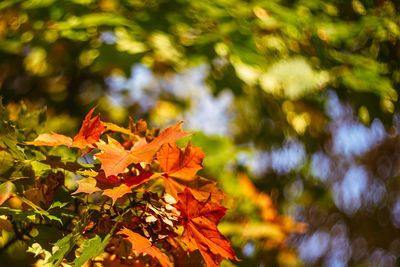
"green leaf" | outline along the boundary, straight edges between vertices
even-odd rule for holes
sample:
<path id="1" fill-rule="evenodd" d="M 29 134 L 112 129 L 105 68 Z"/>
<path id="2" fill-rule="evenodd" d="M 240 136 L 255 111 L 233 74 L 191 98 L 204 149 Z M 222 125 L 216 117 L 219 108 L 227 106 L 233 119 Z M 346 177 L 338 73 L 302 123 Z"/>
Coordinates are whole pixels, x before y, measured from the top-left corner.
<path id="1" fill-rule="evenodd" d="M 81 249 L 80 248 L 81 255 L 73 261 L 73 263 L 75 267 L 79 267 L 86 263 L 89 260 L 97 256 L 101 253 L 102 253 L 108 242 L 112 234 L 108 234 L 104 237 L 103 241 L 99 235 L 97 235 L 93 238 L 85 240 L 85 241 Z"/>
<path id="2" fill-rule="evenodd" d="M 34 171 L 36 176 L 41 176 L 48 171 L 52 169 L 50 165 L 42 163 L 42 162 L 37 161 L 33 161 L 32 160 L 31 165 Z"/>
<path id="3" fill-rule="evenodd" d="M 5 151 L 0 151 L 0 175 L 2 175 L 6 173 L 13 167 L 14 163 L 14 161 L 11 155 Z"/>
<path id="4" fill-rule="evenodd" d="M 11 215 L 13 221 L 18 220 L 24 221 L 26 220 L 33 221 L 36 219 L 36 215 L 43 216 L 41 217 L 46 217 L 47 219 L 59 222 L 62 226 L 62 220 L 58 217 L 47 212 L 46 211 L 36 210 L 23 211 L 18 209 L 14 209 L 6 207 L 0 207 L 0 215 Z"/>
<path id="5" fill-rule="evenodd" d="M 49 263 L 53 265 L 54 266 L 59 266 L 62 261 L 65 257 L 72 249 L 75 246 L 77 237 L 72 233 L 70 233 L 57 241 L 52 248 L 52 253 L 51 257 L 44 263 Z"/>
<path id="6" fill-rule="evenodd" d="M 55 201 L 57 202 L 53 202 L 49 208 L 48 210 L 56 208 L 62 208 L 66 206 L 72 204 L 68 202 L 63 202 Z"/>

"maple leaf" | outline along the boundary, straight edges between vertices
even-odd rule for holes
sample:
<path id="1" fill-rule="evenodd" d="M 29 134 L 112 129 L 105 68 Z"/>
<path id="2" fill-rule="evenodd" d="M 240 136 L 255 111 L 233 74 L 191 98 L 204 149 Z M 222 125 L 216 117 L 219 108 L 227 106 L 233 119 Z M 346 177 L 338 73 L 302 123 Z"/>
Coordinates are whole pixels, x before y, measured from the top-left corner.
<path id="1" fill-rule="evenodd" d="M 189 142 L 185 149 L 181 149 L 174 143 L 170 143 L 162 146 L 157 155 L 157 158 L 161 167 L 165 173 L 163 174 L 164 181 L 164 185 L 166 192 L 176 198 L 179 193 L 183 192 L 185 188 L 188 188 L 196 199 L 203 202 L 209 198 L 213 201 L 217 203 L 224 198 L 224 194 L 214 186 L 217 183 L 195 175 L 203 166 L 202 161 L 205 155 L 200 148 L 191 146 Z"/>
<path id="2" fill-rule="evenodd" d="M 98 187 L 103 190 L 106 189 L 108 189 L 121 185 L 121 183 L 120 179 L 116 176 L 113 175 L 106 177 L 104 172 L 99 172 L 97 176 L 93 178 L 95 178 L 97 182 L 97 187 Z"/>
<path id="3" fill-rule="evenodd" d="M 197 177 L 191 181 L 187 181 L 176 179 L 172 177 L 163 177 L 164 182 L 165 192 L 177 199 L 179 193 L 182 193 L 186 188 L 190 191 L 197 200 L 201 202 L 209 200 L 212 202 L 219 203 L 226 195 L 216 187 L 216 182 L 209 180 L 199 176 L 195 176 Z"/>
<path id="4" fill-rule="evenodd" d="M 132 188 L 144 183 L 154 178 L 159 177 L 159 174 L 154 174 L 151 172 L 144 172 L 136 176 L 131 176 L 124 179 L 123 183 Z"/>
<path id="5" fill-rule="evenodd" d="M 106 177 L 104 172 L 100 172 L 93 178 L 95 178 L 97 182 L 97 186 L 102 189 L 110 189 L 122 185 L 120 184 L 124 184 L 131 188 L 135 187 L 152 179 L 156 178 L 160 176 L 158 173 L 154 174 L 151 172 L 142 171 L 139 175 L 130 176 L 129 174 L 119 175 L 121 176 L 119 177 L 124 178 L 121 182 L 120 178 L 114 175 L 109 175 L 111 176 Z"/>
<path id="6" fill-rule="evenodd" d="M 124 147 L 116 140 L 108 136 L 108 143 L 100 142 L 97 143 L 97 147 L 102 151 L 95 156 L 100 160 L 102 164 L 102 168 L 104 171 L 106 176 L 117 175 L 125 170 L 126 167 L 132 163 L 134 163 L 135 159 L 130 151 L 124 149 Z"/>
<path id="7" fill-rule="evenodd" d="M 40 134 L 34 141 L 24 142 L 29 145 L 42 146 L 57 146 L 64 145 L 70 147 L 74 147 L 78 148 L 83 149 L 87 146 L 98 142 L 101 134 L 106 128 L 100 120 L 100 114 L 93 118 L 91 116 L 95 108 L 92 108 L 86 116 L 82 123 L 81 129 L 77 135 L 73 139 L 65 135 L 59 134 L 52 132 L 52 134 Z"/>
<path id="8" fill-rule="evenodd" d="M 127 135 L 134 136 L 134 134 L 129 130 L 125 128 L 119 126 L 113 123 L 107 122 L 102 122 L 105 126 L 107 130 L 108 131 L 115 132 L 119 132 Z"/>
<path id="9" fill-rule="evenodd" d="M 129 241 L 132 245 L 132 249 L 136 251 L 139 254 L 147 254 L 154 258 L 156 258 L 163 267 L 171 267 L 173 266 L 169 259 L 167 255 L 161 252 L 157 247 L 153 246 L 149 240 L 139 234 L 132 231 L 126 228 L 123 228 L 116 234 L 121 235 L 126 235 L 125 239 Z"/>
<path id="10" fill-rule="evenodd" d="M 98 142 L 97 147 L 102 151 L 96 155 L 102 163 L 102 168 L 107 176 L 112 175 L 117 175 L 123 172 L 127 166 L 133 163 L 142 163 L 140 162 L 150 163 L 155 155 L 162 145 L 176 140 L 185 136 L 191 135 L 191 133 L 182 132 L 181 127 L 182 121 L 176 125 L 168 128 L 162 132 L 159 136 L 149 143 L 143 138 L 138 141 L 130 150 L 125 150 L 123 146 L 117 141 L 110 137 L 108 137 L 108 143 Z"/>
<path id="11" fill-rule="evenodd" d="M 101 190 L 100 188 L 96 187 L 96 183 L 97 183 L 96 179 L 92 178 L 93 177 L 89 177 L 77 181 L 78 185 L 78 189 L 74 192 L 71 194 L 86 193 L 90 194 Z"/>
<path id="12" fill-rule="evenodd" d="M 199 250 L 205 261 L 208 266 L 219 266 L 222 258 L 233 259 L 237 259 L 231 246 L 229 241 L 223 237 L 217 228 L 217 225 L 225 214 L 226 208 L 214 204 L 209 201 L 203 202 L 196 200 L 190 190 L 186 188 L 183 192 L 178 194 L 178 203 L 173 205 L 181 212 L 181 220 L 184 227 L 184 231 L 182 235 L 182 240 L 188 247 L 189 251 Z"/>
<path id="13" fill-rule="evenodd" d="M 118 199 L 127 194 L 132 192 L 132 189 L 128 186 L 124 184 L 120 184 L 122 185 L 115 187 L 111 189 L 107 189 L 103 191 L 103 195 L 105 195 L 111 198 L 113 201 L 112 205 L 114 205 L 117 199 Z"/>
<path id="14" fill-rule="evenodd" d="M 52 134 L 40 134 L 34 141 L 30 141 L 26 142 L 25 143 L 29 145 L 42 146 L 61 146 L 59 145 L 71 146 L 72 144 L 72 138 L 69 137 L 61 134 L 59 134 L 52 132 Z"/>
<path id="15" fill-rule="evenodd" d="M 201 148 L 191 146 L 189 142 L 185 149 L 181 150 L 175 143 L 170 143 L 163 145 L 157 155 L 157 158 L 161 167 L 166 175 L 176 177 L 181 179 L 188 180 L 192 179 L 201 168 L 203 168 L 202 162 L 205 154 L 202 152 Z"/>
<path id="16" fill-rule="evenodd" d="M 102 133 L 106 128 L 102 122 L 100 120 L 100 116 L 99 114 L 93 118 L 91 118 L 91 116 L 95 108 L 92 108 L 86 116 L 82 123 L 82 124 L 81 128 L 79 132 L 74 138 L 71 146 L 76 147 L 82 149 L 86 147 L 88 145 L 93 144 L 99 141 L 99 139 Z"/>
<path id="17" fill-rule="evenodd" d="M 173 142 L 178 139 L 182 138 L 186 136 L 192 135 L 192 133 L 183 132 L 181 129 L 182 122 L 181 122 L 164 130 L 159 136 L 149 143 L 144 142 L 145 140 L 144 138 L 139 142 L 135 143 L 135 144 L 132 148 L 132 153 L 134 153 L 136 157 L 142 160 L 139 162 L 144 162 L 149 163 L 152 161 L 154 156 L 161 147 L 162 145 Z"/>

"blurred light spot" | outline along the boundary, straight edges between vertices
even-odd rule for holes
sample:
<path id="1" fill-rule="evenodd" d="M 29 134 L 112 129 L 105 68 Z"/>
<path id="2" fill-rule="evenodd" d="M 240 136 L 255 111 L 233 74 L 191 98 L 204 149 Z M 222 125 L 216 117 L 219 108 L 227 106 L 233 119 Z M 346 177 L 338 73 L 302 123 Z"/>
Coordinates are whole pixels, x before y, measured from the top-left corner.
<path id="1" fill-rule="evenodd" d="M 294 129 L 299 135 L 303 135 L 305 131 L 309 124 L 310 124 L 311 120 L 309 113 L 305 112 L 304 112 L 300 114 L 296 114 L 293 112 L 289 112 L 287 116 L 287 118 L 288 122 L 292 125 Z"/>
<path id="2" fill-rule="evenodd" d="M 368 260 L 368 261 L 371 265 L 369 266 L 398 266 L 396 263 L 397 257 L 396 257 L 389 252 L 385 252 L 383 249 L 379 248 L 378 248 L 374 250 L 374 251 L 370 256 Z"/>
<path id="3" fill-rule="evenodd" d="M 257 177 L 261 177 L 263 175 L 269 170 L 270 160 L 270 156 L 268 152 L 264 151 L 257 151 L 252 155 L 251 155 L 243 153 L 240 154 L 239 161 L 242 164 L 247 166 L 252 174 Z"/>
<path id="4" fill-rule="evenodd" d="M 385 184 L 380 180 L 379 179 L 375 179 L 371 181 L 370 181 L 368 185 L 368 191 L 367 189 L 363 196 L 365 203 L 367 207 L 376 207 L 379 205 L 386 194 L 387 193 Z"/>
<path id="5" fill-rule="evenodd" d="M 367 241 L 363 238 L 360 237 L 352 241 L 352 245 L 351 243 L 352 249 L 352 258 L 356 261 L 358 261 L 362 259 L 367 254 L 368 250 L 368 246 Z"/>
<path id="6" fill-rule="evenodd" d="M 353 10 L 357 13 L 361 15 L 365 15 L 366 13 L 365 7 L 364 6 L 361 2 L 357 0 L 353 0 L 352 3 Z"/>
<path id="7" fill-rule="evenodd" d="M 306 155 L 304 146 L 301 142 L 291 141 L 287 140 L 283 148 L 271 151 L 270 155 L 271 159 L 271 167 L 279 174 L 286 174 L 295 169 L 301 167 L 304 162 Z"/>
<path id="8" fill-rule="evenodd" d="M 393 223 L 397 228 L 400 228 L 400 197 L 398 197 L 392 209 Z"/>
<path id="9" fill-rule="evenodd" d="M 351 156 L 355 155 L 359 156 L 368 151 L 373 147 L 379 144 L 384 138 L 386 134 L 383 124 L 378 120 L 374 120 L 370 128 L 366 127 L 360 123 L 342 122 L 343 124 L 332 130 L 333 134 L 333 148 L 336 153 L 345 155 L 346 156 Z"/>
<path id="10" fill-rule="evenodd" d="M 326 156 L 323 152 L 317 152 L 312 155 L 311 163 L 311 167 L 310 170 L 312 175 L 322 181 L 327 181 L 329 177 L 329 176 L 332 172 L 332 163 L 330 158 Z"/>
<path id="11" fill-rule="evenodd" d="M 343 117 L 346 112 L 346 111 L 343 104 L 340 102 L 338 97 L 334 91 L 330 90 L 326 91 L 327 98 L 326 111 L 329 116 L 333 119 L 338 119 L 342 117 Z"/>
<path id="12" fill-rule="evenodd" d="M 144 43 L 136 41 L 131 34 L 130 34 L 123 28 L 117 28 L 115 31 L 116 40 L 115 40 L 117 45 L 116 45 L 118 50 L 127 52 L 131 54 L 135 54 L 144 52 L 144 51 L 148 50 L 147 46 Z"/>
<path id="13" fill-rule="evenodd" d="M 359 109 L 359 112 L 358 112 L 360 120 L 366 125 L 369 124 L 370 120 L 370 116 L 368 110 L 365 106 L 361 106 Z"/>
<path id="14" fill-rule="evenodd" d="M 288 100 L 287 100 L 283 102 L 282 106 L 282 110 L 286 113 L 287 113 L 294 110 L 294 106 L 293 102 L 292 102 Z"/>
<path id="15" fill-rule="evenodd" d="M 350 243 L 347 237 L 343 235 L 340 235 L 333 237 L 330 242 L 330 250 L 328 254 L 329 254 L 331 259 L 333 260 L 332 265 L 327 265 L 330 266 L 347 266 L 347 262 L 348 262 L 351 256 L 352 252 L 351 248 Z"/>
<path id="16" fill-rule="evenodd" d="M 82 51 L 82 52 L 79 57 L 79 61 L 82 66 L 88 66 L 92 64 L 95 59 L 100 55 L 99 50 L 95 49 L 89 49 L 91 50 L 86 50 Z"/>
<path id="17" fill-rule="evenodd" d="M 346 267 L 347 265 L 347 263 L 343 261 L 344 260 L 336 257 L 329 257 L 324 261 L 324 265 L 322 266 L 329 267 Z"/>
<path id="18" fill-rule="evenodd" d="M 147 112 L 155 106 L 158 97 L 158 93 L 157 88 L 153 88 L 152 90 L 148 88 L 154 78 L 151 72 L 151 70 L 140 64 L 137 64 L 132 67 L 131 71 L 131 75 L 128 79 L 118 74 L 115 74 L 107 78 L 106 79 L 106 83 L 111 90 L 109 97 L 116 105 L 121 106 L 128 106 L 136 103 L 139 105 L 143 112 Z M 128 94 L 127 96 L 122 94 L 125 89 Z"/>
<path id="19" fill-rule="evenodd" d="M 225 43 L 219 42 L 214 45 L 214 49 L 217 54 L 218 55 L 222 57 L 223 57 L 227 56 L 229 52 L 229 48 Z"/>
<path id="20" fill-rule="evenodd" d="M 348 214 L 354 214 L 362 205 L 362 197 L 364 193 L 367 188 L 368 182 L 368 176 L 366 171 L 364 167 L 358 166 L 352 166 L 346 173 L 344 178 L 342 182 L 338 182 L 333 186 L 334 194 L 334 200 L 337 206 L 342 210 Z"/>
<path id="21" fill-rule="evenodd" d="M 100 36 L 100 40 L 104 41 L 105 43 L 110 45 L 115 43 L 116 41 L 116 37 L 113 32 L 107 31 L 103 32 L 102 32 Z"/>
<path id="22" fill-rule="evenodd" d="M 260 76 L 260 84 L 263 90 L 269 93 L 280 96 L 285 96 L 291 99 L 297 99 L 305 95 L 313 92 L 323 86 L 329 79 L 329 75 L 324 72 L 318 72 L 313 70 L 308 62 L 303 58 L 293 58 L 280 61 L 272 66 L 267 73 Z"/>
<path id="23" fill-rule="evenodd" d="M 284 175 L 289 173 L 294 170 L 300 168 L 304 163 L 306 158 L 306 154 L 305 149 L 303 144 L 297 141 L 291 140 L 286 140 L 284 146 L 281 148 L 275 148 L 268 152 L 266 151 L 254 151 L 253 154 L 246 157 L 242 155 L 241 159 L 249 169 L 252 174 L 259 177 L 265 174 L 271 169 L 280 175 Z"/>
<path id="24" fill-rule="evenodd" d="M 31 41 L 33 39 L 34 35 L 32 31 L 26 31 L 28 32 L 24 32 L 21 36 L 21 42 L 22 42 L 26 43 Z"/>
<path id="25" fill-rule="evenodd" d="M 216 96 L 214 96 L 210 89 L 205 84 L 205 80 L 207 76 L 208 68 L 204 65 L 197 68 L 185 71 L 179 74 L 172 76 L 168 81 L 164 81 L 163 88 L 177 97 L 190 103 L 190 107 L 183 112 L 183 119 L 185 122 L 185 127 L 196 130 L 200 130 L 209 135 L 229 135 L 230 122 L 233 116 L 233 112 L 230 108 L 233 102 L 233 93 L 229 90 L 224 90 Z"/>
<path id="26" fill-rule="evenodd" d="M 165 61 L 178 62 L 182 57 L 181 53 L 175 47 L 169 36 L 163 33 L 159 32 L 157 33 L 153 33 L 150 37 L 150 42 L 152 45 L 154 49 L 154 51 L 156 55 L 160 61 Z"/>
<path id="27" fill-rule="evenodd" d="M 44 75 L 49 69 L 49 67 L 46 59 L 47 55 L 46 51 L 42 48 L 41 47 L 37 47 L 33 49 L 32 49 L 29 54 L 25 57 L 24 61 L 25 69 L 33 74 L 38 75 Z"/>
<path id="28" fill-rule="evenodd" d="M 288 200 L 292 199 L 296 199 L 302 194 L 304 186 L 302 180 L 299 179 L 286 186 L 285 189 L 284 194 L 285 192 L 285 198 L 289 199 Z"/>
<path id="29" fill-rule="evenodd" d="M 231 56 L 231 61 L 239 78 L 244 81 L 248 84 L 251 85 L 255 85 L 257 82 L 259 78 L 261 71 L 260 69 L 251 65 L 246 64 L 241 61 L 239 57 Z"/>
<path id="30" fill-rule="evenodd" d="M 248 242 L 243 248 L 243 254 L 247 257 L 248 257 L 252 256 L 255 250 L 254 244 L 252 242 Z"/>
<path id="31" fill-rule="evenodd" d="M 320 257 L 324 255 L 328 247 L 330 235 L 328 233 L 324 232 L 320 232 L 318 231 L 311 235 L 304 238 L 304 240 L 300 243 L 299 248 L 299 252 L 300 258 L 309 263 L 312 263 L 319 259 Z"/>
<path id="32" fill-rule="evenodd" d="M 170 105 L 165 105 L 164 101 L 159 101 L 162 90 L 173 95 L 179 100 L 183 100 L 189 104 L 190 107 L 179 113 L 178 109 L 174 109 L 174 113 L 170 119 L 174 121 L 179 120 L 184 120 L 185 124 L 185 128 L 189 128 L 193 130 L 200 130 L 209 135 L 229 135 L 230 122 L 233 116 L 233 111 L 229 108 L 232 106 L 233 98 L 232 92 L 228 90 L 222 91 L 218 96 L 214 96 L 210 89 L 205 84 L 208 68 L 203 65 L 194 69 L 189 69 L 178 74 L 165 77 L 160 77 L 153 74 L 150 69 L 140 64 L 132 66 L 131 77 L 127 78 L 117 74 L 112 75 L 106 79 L 106 83 L 110 89 L 109 97 L 114 105 L 125 106 L 131 105 L 135 103 L 139 105 L 142 112 L 147 112 L 156 108 L 156 105 L 161 103 L 165 107 Z M 172 122 L 167 120 L 158 122 L 164 126 Z M 169 104 L 173 105 L 173 101 Z"/>

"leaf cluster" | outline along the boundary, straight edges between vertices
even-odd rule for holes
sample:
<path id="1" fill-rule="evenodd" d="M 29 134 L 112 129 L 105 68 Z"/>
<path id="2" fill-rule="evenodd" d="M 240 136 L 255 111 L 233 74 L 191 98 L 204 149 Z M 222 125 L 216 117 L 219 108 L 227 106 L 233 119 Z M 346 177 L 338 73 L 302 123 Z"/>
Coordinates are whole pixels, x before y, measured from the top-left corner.
<path id="1" fill-rule="evenodd" d="M 177 146 L 174 141 L 191 134 L 181 130 L 181 122 L 159 133 L 159 129 L 148 129 L 145 121 L 130 122 L 128 129 L 100 120 L 100 115 L 92 117 L 93 109 L 87 114 L 78 133 L 74 138 L 55 133 L 30 134 L 27 127 L 17 130 L 16 124 L 10 120 L 7 110 L 1 105 L 3 129 L 1 152 L 4 156 L 1 167 L 2 177 L 0 202 L 1 230 L 5 230 L 10 243 L 21 239 L 29 244 L 28 251 L 34 253 L 41 263 L 56 266 L 67 262 L 75 266 L 81 266 L 89 261 L 99 261 L 105 266 L 126 266 L 139 263 L 166 266 L 178 265 L 190 261 L 192 251 L 199 251 L 207 266 L 219 266 L 223 258 L 232 260 L 237 259 L 229 241 L 220 233 L 217 226 L 227 210 L 220 204 L 225 195 L 215 186 L 215 182 L 196 175 L 203 167 L 202 162 L 205 155 L 200 148 L 188 144 L 183 149 Z M 65 149 L 71 152 L 70 156 L 63 157 Z M 52 231 L 56 231 L 55 237 L 48 234 Z M 21 110 L 17 115 L 25 116 Z M 40 125 L 39 118 L 36 127 Z"/>

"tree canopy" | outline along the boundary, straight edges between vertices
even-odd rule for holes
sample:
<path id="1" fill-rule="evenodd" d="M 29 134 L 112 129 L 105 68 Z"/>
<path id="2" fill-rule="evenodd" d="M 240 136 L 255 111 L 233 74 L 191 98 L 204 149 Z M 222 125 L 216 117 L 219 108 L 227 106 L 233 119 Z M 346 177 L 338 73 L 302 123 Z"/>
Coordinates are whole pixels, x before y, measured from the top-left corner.
<path id="1" fill-rule="evenodd" d="M 48 142 L 37 138 L 53 131 L 67 137 L 58 138 L 56 143 L 82 149 L 83 139 L 75 136 L 85 115 L 95 106 L 104 119 L 131 129 L 140 127 L 139 119 L 147 120 L 150 126 L 166 128 L 183 120 L 183 127 L 196 135 L 181 140 L 167 148 L 182 156 L 189 151 L 187 143 L 203 149 L 206 154 L 201 175 L 214 178 L 218 186 L 229 196 L 224 204 L 229 209 L 219 225 L 220 232 L 230 238 L 239 261 L 231 263 L 239 266 L 260 265 L 268 266 L 367 265 L 395 266 L 399 258 L 400 195 L 398 191 L 399 120 L 398 109 L 400 47 L 399 2 L 387 0 L 307 0 L 269 0 L 255 1 L 233 0 L 196 1 L 77 0 L 60 1 L 54 0 L 5 0 L 0 3 L 0 94 L 3 98 L 1 140 L 0 187 L 7 192 L 20 181 L 17 177 L 29 177 L 34 180 L 44 172 L 42 164 L 57 169 L 43 158 L 37 163 L 29 162 L 37 155 L 23 141 Z M 75 156 L 64 148 L 49 148 L 49 156 L 58 156 L 65 168 Z M 12 261 L 12 249 L 24 251 L 32 245 L 25 242 L 3 247 L 2 258 Z M 104 170 L 107 175 L 117 175 L 126 165 L 117 166 L 112 162 Z M 166 188 L 182 188 L 172 180 L 167 179 Z M 113 143 L 112 139 L 100 145 L 99 150 L 105 150 Z M 158 137 L 158 131 L 148 127 L 150 137 Z M 87 241 L 99 244 L 105 240 L 97 237 Z M 129 164 L 137 164 L 129 153 Z M 3 230 L 11 226 L 4 222 Z M 128 243 L 131 236 L 125 232 Z"/>

